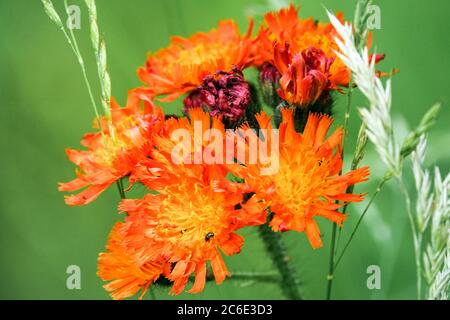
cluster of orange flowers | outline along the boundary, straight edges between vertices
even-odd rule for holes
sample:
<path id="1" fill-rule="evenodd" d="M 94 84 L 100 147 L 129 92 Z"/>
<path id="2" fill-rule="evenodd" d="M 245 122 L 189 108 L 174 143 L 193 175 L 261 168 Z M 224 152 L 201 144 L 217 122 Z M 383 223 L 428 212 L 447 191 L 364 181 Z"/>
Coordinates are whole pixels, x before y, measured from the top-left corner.
<path id="1" fill-rule="evenodd" d="M 269 223 L 274 232 L 295 231 L 304 232 L 313 248 L 319 248 L 322 243 L 315 217 L 323 217 L 341 226 L 346 216 L 337 210 L 347 203 L 363 201 L 363 195 L 346 193 L 347 187 L 366 180 L 369 174 L 367 167 L 342 174 L 342 143 L 344 132 L 339 128 L 327 135 L 333 120 L 327 114 L 309 113 L 303 132 L 296 132 L 295 109 L 307 110 L 325 94 L 349 85 L 350 72 L 336 54 L 335 32 L 332 25 L 299 18 L 298 9 L 292 6 L 274 13 L 267 13 L 255 37 L 252 22 L 245 34 L 241 34 L 235 22 L 230 20 L 220 22 L 217 28 L 205 33 L 198 33 L 188 38 L 173 37 L 169 46 L 148 57 L 145 66 L 138 69 L 139 78 L 145 83 L 143 87 L 130 90 L 125 108 L 111 100 L 111 118 L 100 118 L 98 132 L 86 134 L 81 143 L 86 150 L 67 149 L 68 158 L 78 167 L 76 179 L 59 185 L 60 191 L 84 190 L 77 194 L 65 197 L 68 205 L 84 205 L 93 201 L 110 185 L 127 178 L 131 189 L 136 182 L 145 185 L 149 192 L 140 199 L 123 199 L 118 208 L 126 217 L 114 226 L 104 253 L 99 256 L 98 276 L 109 283 L 104 286 L 116 300 L 132 296 L 142 289 L 141 297 L 158 278 L 165 277 L 173 283 L 171 293 L 180 294 L 193 276 L 194 282 L 189 292 L 194 293 L 203 291 L 209 267 L 218 285 L 230 274 L 222 257 L 239 253 L 245 241 L 238 233 L 239 229 Z M 243 72 L 248 67 L 258 67 L 262 87 L 269 82 L 284 105 L 279 131 L 279 168 L 276 174 L 262 176 L 260 172 L 261 163 L 184 163 L 174 162 L 172 151 L 177 142 L 171 139 L 172 133 L 181 128 L 193 133 L 196 121 L 202 122 L 202 130 L 215 129 L 227 140 L 225 129 L 250 127 L 249 110 L 253 97 L 252 89 Z M 183 117 L 167 116 L 153 101 L 170 101 L 184 95 Z M 251 115 L 255 120 L 253 128 L 272 130 L 271 118 L 264 112 Z M 235 148 L 249 148 L 250 138 L 237 135 Z M 189 157 L 206 150 L 209 146 L 200 140 L 200 148 L 193 148 Z M 240 178 L 240 182 L 231 182 L 230 174 Z"/>

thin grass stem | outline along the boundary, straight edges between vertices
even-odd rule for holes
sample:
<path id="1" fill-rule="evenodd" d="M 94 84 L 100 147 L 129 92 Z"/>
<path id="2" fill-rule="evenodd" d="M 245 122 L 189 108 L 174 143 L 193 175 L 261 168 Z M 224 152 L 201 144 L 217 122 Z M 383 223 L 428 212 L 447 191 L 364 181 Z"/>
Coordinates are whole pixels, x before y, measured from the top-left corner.
<path id="1" fill-rule="evenodd" d="M 85 67 L 84 60 L 79 50 L 78 44 L 72 28 L 69 28 L 70 38 L 69 36 L 64 28 L 61 28 L 65 36 L 76 56 L 82 70 L 83 78 L 87 88 L 90 100 L 94 110 L 96 118 L 99 124 L 101 130 L 100 121 L 100 117 L 98 111 L 97 105 L 94 98 L 91 85 L 89 80 L 87 76 L 86 68 Z M 64 0 L 64 4 L 66 12 L 68 15 L 70 14 L 67 2 L 67 0 Z"/>
<path id="2" fill-rule="evenodd" d="M 411 206 L 411 202 L 409 194 L 405 184 L 401 177 L 396 177 L 401 190 L 405 198 L 407 209 L 407 213 L 411 227 L 413 238 L 414 249 L 415 257 L 416 271 L 416 275 L 417 299 L 419 300 L 421 299 L 422 283 L 422 268 L 421 257 L 422 237 L 419 233 L 417 229 L 416 221 L 412 212 Z"/>
<path id="3" fill-rule="evenodd" d="M 385 184 L 391 177 L 390 175 L 385 175 L 384 177 L 379 183 L 377 187 L 370 200 L 364 209 L 359 219 L 343 249 L 336 262 L 334 265 L 334 272 L 341 261 L 343 257 L 354 237 L 356 233 L 359 228 L 362 221 L 375 199 L 382 189 Z"/>
<path id="4" fill-rule="evenodd" d="M 339 234 L 336 239 L 337 229 L 337 225 L 333 222 L 332 229 L 331 242 L 330 246 L 329 267 L 327 281 L 326 299 L 329 300 L 331 299 L 332 288 L 334 271 L 334 260 L 336 252 L 341 235 L 341 229 L 339 229 Z M 350 78 L 349 85 L 349 89 L 347 98 L 347 102 L 344 119 L 344 124 L 343 128 L 344 134 L 342 140 L 342 145 L 341 156 L 342 162 L 344 158 L 345 138 L 347 134 L 351 108 L 352 100 L 352 94 L 353 88 L 352 90 L 353 82 Z M 340 173 L 342 173 L 342 169 Z"/>

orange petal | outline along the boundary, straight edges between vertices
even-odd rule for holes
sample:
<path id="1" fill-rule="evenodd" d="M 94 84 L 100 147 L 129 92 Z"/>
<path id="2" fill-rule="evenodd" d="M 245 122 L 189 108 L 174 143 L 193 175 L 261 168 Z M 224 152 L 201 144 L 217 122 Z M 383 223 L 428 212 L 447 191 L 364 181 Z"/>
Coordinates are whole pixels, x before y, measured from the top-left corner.
<path id="1" fill-rule="evenodd" d="M 241 250 L 242 246 L 244 242 L 244 238 L 241 236 L 237 234 L 233 233 L 231 233 L 229 239 L 225 242 L 221 244 L 220 245 L 220 249 L 228 256 L 239 253 Z"/>
<path id="2" fill-rule="evenodd" d="M 333 122 L 333 119 L 325 115 L 324 115 L 320 118 L 319 123 L 316 132 L 314 146 L 318 147 L 322 144 L 325 137 L 330 127 Z"/>
<path id="3" fill-rule="evenodd" d="M 189 279 L 188 275 L 187 277 L 181 277 L 176 279 L 173 284 L 170 294 L 175 295 L 177 295 L 181 293 L 184 289 Z"/>
<path id="4" fill-rule="evenodd" d="M 218 252 L 211 261 L 211 265 L 215 278 L 217 284 L 221 284 L 226 277 L 229 276 L 229 273 L 222 258 Z"/>
<path id="5" fill-rule="evenodd" d="M 312 146 L 315 142 L 316 133 L 319 122 L 319 114 L 314 113 L 310 113 L 308 117 L 307 122 L 302 135 L 304 143 Z"/>
<path id="6" fill-rule="evenodd" d="M 340 227 L 346 218 L 346 215 L 338 211 L 323 209 L 325 208 L 316 207 L 314 210 L 314 215 L 316 215 L 324 217 L 336 223 L 337 223 Z"/>
<path id="7" fill-rule="evenodd" d="M 65 196 L 65 203 L 72 206 L 83 205 L 85 205 L 95 200 L 103 191 L 109 187 L 110 183 L 106 184 L 100 185 L 93 185 L 84 190 L 78 194 L 76 195 Z"/>
<path id="8" fill-rule="evenodd" d="M 315 249 L 322 247 L 323 244 L 320 235 L 320 231 L 318 227 L 316 222 L 312 219 L 307 219 L 306 224 L 306 230 L 305 228 L 306 235 L 312 247 Z"/>
<path id="9" fill-rule="evenodd" d="M 206 262 L 201 262 L 196 265 L 196 270 L 195 281 L 193 286 L 189 291 L 189 293 L 198 293 L 202 291 L 203 291 L 205 285 L 206 277 Z"/>
<path id="10" fill-rule="evenodd" d="M 87 186 L 89 183 L 85 181 L 83 177 L 79 177 L 66 183 L 59 183 L 58 191 L 75 191 Z"/>

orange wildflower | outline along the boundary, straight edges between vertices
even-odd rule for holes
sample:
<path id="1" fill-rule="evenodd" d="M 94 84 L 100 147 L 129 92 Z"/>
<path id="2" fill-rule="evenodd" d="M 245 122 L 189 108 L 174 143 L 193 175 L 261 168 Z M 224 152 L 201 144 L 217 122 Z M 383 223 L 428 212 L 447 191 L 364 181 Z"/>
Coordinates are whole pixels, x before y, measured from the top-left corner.
<path id="1" fill-rule="evenodd" d="M 143 217 L 147 220 L 148 228 L 141 230 L 143 241 L 131 242 L 129 246 L 139 245 L 133 250 L 139 253 L 139 257 L 147 257 L 149 262 L 163 258 L 174 265 L 171 273 L 167 275 L 168 280 L 173 281 L 172 294 L 178 294 L 182 292 L 188 281 L 191 274 L 195 272 L 195 282 L 189 293 L 197 293 L 203 290 L 206 278 L 206 264 L 209 260 L 217 284 L 221 284 L 229 274 L 219 250 L 229 256 L 240 252 L 244 239 L 235 232 L 242 227 L 265 223 L 265 213 L 255 199 L 242 204 L 242 194 L 223 190 L 216 190 L 211 180 L 208 184 L 202 183 L 198 178 L 191 177 L 178 179 L 174 181 L 177 185 L 168 186 L 161 195 L 148 195 L 142 200 L 124 200 L 119 208 L 127 212 L 131 218 L 144 211 Z"/>
<path id="2" fill-rule="evenodd" d="M 346 203 L 362 201 L 364 195 L 346 194 L 347 187 L 366 180 L 369 174 L 368 166 L 340 175 L 342 164 L 341 154 L 343 131 L 340 127 L 326 138 L 327 132 L 333 120 L 327 115 L 310 114 L 305 128 L 302 134 L 295 131 L 292 109 L 282 109 L 282 115 L 283 119 L 279 130 L 279 168 L 277 174 L 260 176 L 261 163 L 241 165 L 231 165 L 234 173 L 245 180 L 249 190 L 255 192 L 258 197 L 266 202 L 273 214 L 270 224 L 274 231 L 282 231 L 293 230 L 306 233 L 309 241 L 314 249 L 322 246 L 319 229 L 314 219 L 318 215 L 341 225 L 345 219 L 345 215 L 336 210 Z M 271 130 L 270 118 L 263 113 L 256 116 L 261 128 Z"/>
<path id="3" fill-rule="evenodd" d="M 219 116 L 212 116 L 198 108 L 188 109 L 188 117 L 172 118 L 166 120 L 160 134 L 153 136 L 154 142 L 156 148 L 152 151 L 151 156 L 138 164 L 130 177 L 130 185 L 138 181 L 144 184 L 148 189 L 161 191 L 168 185 L 176 183 L 177 179 L 176 175 L 182 173 L 191 177 L 200 179 L 203 174 L 205 167 L 198 165 L 194 163 L 205 163 L 204 155 L 208 155 L 217 157 L 216 164 L 210 163 L 206 168 L 209 168 L 208 173 L 215 176 L 207 178 L 213 180 L 216 176 L 220 180 L 226 175 L 227 171 L 226 167 L 222 165 L 225 161 L 225 156 L 223 151 L 225 150 L 225 130 L 224 125 Z M 182 137 L 187 139 L 178 140 L 179 136 L 172 135 L 179 130 L 185 131 L 185 135 Z M 218 132 L 222 140 L 215 141 L 216 137 L 212 136 L 214 131 Z M 220 145 L 221 152 L 216 152 L 215 147 Z M 172 161 L 176 160 L 176 164 Z"/>
<path id="4" fill-rule="evenodd" d="M 313 18 L 301 19 L 298 15 L 299 9 L 292 4 L 288 7 L 277 12 L 270 12 L 266 14 L 255 41 L 253 50 L 254 64 L 262 69 L 267 68 L 271 65 L 275 66 L 280 74 L 280 88 L 277 93 L 287 102 L 305 107 L 314 103 L 324 90 L 339 90 L 339 87 L 348 85 L 350 78 L 350 71 L 344 63 L 336 54 L 339 49 L 335 41 L 338 35 L 331 23 L 316 22 Z M 343 13 L 338 13 L 337 18 L 343 21 Z M 384 55 L 377 55 L 376 62 L 384 58 Z M 369 34 L 368 48 L 371 44 L 371 34 Z"/>
<path id="5" fill-rule="evenodd" d="M 235 66 L 241 71 L 251 63 L 251 55 L 252 41 L 250 38 L 253 25 L 251 21 L 247 32 L 242 36 L 237 25 L 233 20 L 220 21 L 217 28 L 205 33 L 201 32 L 195 34 L 188 38 L 172 37 L 170 46 L 160 50 L 154 55 L 149 55 L 145 66 L 138 69 L 138 75 L 142 81 L 158 95 L 169 95 L 162 100 L 169 101 L 173 100 L 185 93 L 193 90 L 200 86 L 206 76 L 213 76 L 218 72 L 231 72 Z"/>
<path id="6" fill-rule="evenodd" d="M 334 61 L 327 58 L 322 50 L 311 47 L 298 54 L 293 55 L 287 44 L 283 49 L 277 43 L 275 46 L 274 66 L 280 71 L 281 77 L 279 81 L 280 87 L 277 91 L 278 95 L 284 100 L 290 103 L 297 104 L 301 106 L 305 106 L 315 103 L 326 89 L 331 89 L 331 83 L 329 79 L 330 75 L 330 68 Z"/>
<path id="7" fill-rule="evenodd" d="M 170 270 L 170 265 L 164 262 L 146 261 L 141 263 L 136 259 L 132 255 L 127 248 L 125 240 L 129 233 L 133 223 L 128 222 L 126 223 L 118 222 L 112 229 L 107 246 L 107 252 L 100 254 L 98 261 L 99 265 L 98 272 L 98 276 L 104 281 L 112 281 L 103 287 L 111 293 L 112 298 L 118 300 L 126 298 L 135 295 L 142 287 L 142 291 L 140 298 L 144 296 L 149 286 L 159 278 L 161 274 L 167 274 Z"/>
<path id="8" fill-rule="evenodd" d="M 338 35 L 330 23 L 325 23 L 317 22 L 312 18 L 302 19 L 298 17 L 298 9 L 292 3 L 288 8 L 282 9 L 278 12 L 270 12 L 265 15 L 264 20 L 265 24 L 261 25 L 256 39 L 254 48 L 255 64 L 259 66 L 266 62 L 273 63 L 274 59 L 274 44 L 277 43 L 283 46 L 287 43 L 294 54 L 298 54 L 311 47 L 321 50 L 327 58 L 334 62 L 330 67 L 330 78 L 331 86 L 335 88 L 348 85 L 350 77 L 350 71 L 334 52 L 339 50 L 334 38 Z M 337 17 L 343 21 L 343 13 L 338 13 Z"/>
<path id="9" fill-rule="evenodd" d="M 88 187 L 76 195 L 65 196 L 65 200 L 68 205 L 84 205 L 93 201 L 108 187 L 119 179 L 130 174 L 138 162 L 145 159 L 152 149 L 152 135 L 160 129 L 163 123 L 164 115 L 161 109 L 154 106 L 151 100 L 147 99 L 148 93 L 138 89 L 130 92 L 126 107 L 120 108 L 114 100 L 111 101 L 111 120 L 112 124 L 111 129 L 106 118 L 101 119 L 101 131 L 87 134 L 83 137 L 81 143 L 87 150 L 66 149 L 68 159 L 78 166 L 77 178 L 69 182 L 59 184 L 59 191 L 74 191 Z M 145 100 L 143 109 L 141 109 L 141 98 Z"/>
<path id="10" fill-rule="evenodd" d="M 200 137 L 203 137 L 207 129 L 214 128 L 225 134 L 224 130 L 219 118 L 210 116 L 198 109 L 191 109 L 189 122 L 186 118 L 169 119 L 165 125 L 166 134 L 155 139 L 155 148 L 152 154 L 152 158 L 140 163 L 130 180 L 143 182 L 148 188 L 158 190 L 158 195 L 147 194 L 143 199 L 124 199 L 118 208 L 122 211 L 127 212 L 126 223 L 131 225 L 126 232 L 124 240 L 127 254 L 132 256 L 139 266 L 161 261 L 172 264 L 172 270 L 166 276 L 173 284 L 171 294 L 178 294 L 183 291 L 191 275 L 195 273 L 195 281 L 189 292 L 196 293 L 203 290 L 206 279 L 207 262 L 209 261 L 216 281 L 219 285 L 229 274 L 220 252 L 226 255 L 232 255 L 240 252 L 244 239 L 235 231 L 246 226 L 263 224 L 266 220 L 266 212 L 255 196 L 244 203 L 242 193 L 236 187 L 226 183 L 227 168 L 219 164 L 201 164 L 177 162 L 192 156 L 180 157 L 175 164 L 172 158 L 172 151 L 176 143 L 168 138 L 173 130 L 184 128 L 195 136 L 195 121 L 199 121 L 203 127 Z M 201 141 L 199 149 L 192 149 L 192 155 L 207 150 L 209 145 Z M 150 281 L 133 281 L 143 287 Z"/>

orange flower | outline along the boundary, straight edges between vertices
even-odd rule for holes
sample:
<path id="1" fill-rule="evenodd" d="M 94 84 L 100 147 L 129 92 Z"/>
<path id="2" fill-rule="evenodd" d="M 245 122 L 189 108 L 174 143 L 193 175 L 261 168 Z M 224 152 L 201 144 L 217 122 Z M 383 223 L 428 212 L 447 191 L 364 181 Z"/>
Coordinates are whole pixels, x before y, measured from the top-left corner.
<path id="1" fill-rule="evenodd" d="M 255 192 L 258 197 L 264 200 L 274 214 L 270 224 L 274 231 L 282 231 L 293 230 L 301 232 L 305 231 L 309 241 L 314 249 L 322 246 L 319 229 L 313 218 L 317 216 L 323 217 L 341 225 L 345 219 L 345 215 L 336 210 L 346 203 L 362 201 L 364 195 L 346 194 L 347 187 L 366 180 L 369 173 L 368 167 L 361 168 L 341 175 L 342 165 L 341 153 L 343 130 L 339 128 L 326 138 L 327 131 L 332 123 L 332 119 L 326 115 L 310 114 L 305 128 L 302 134 L 296 132 L 294 128 L 293 109 L 282 109 L 283 118 L 279 131 L 279 171 L 273 175 L 260 176 L 261 163 L 249 164 L 240 159 L 247 166 L 237 165 L 231 166 L 235 174 L 245 180 L 249 190 Z M 256 117 L 262 129 L 272 130 L 269 118 L 263 113 Z"/>
<path id="2" fill-rule="evenodd" d="M 124 223 L 118 222 L 112 229 L 107 246 L 107 252 L 99 254 L 98 264 L 99 262 L 98 276 L 104 281 L 112 281 L 103 287 L 110 292 L 113 299 L 122 299 L 135 295 L 142 287 L 143 289 L 140 298 L 142 298 L 151 284 L 159 278 L 161 274 L 168 274 L 171 265 L 163 262 L 147 261 L 143 263 L 138 262 L 128 250 L 125 245 L 126 234 L 129 237 L 130 230 L 132 226 L 130 222 Z"/>
<path id="3" fill-rule="evenodd" d="M 124 236 L 125 252 L 140 266 L 162 261 L 172 264 L 172 270 L 166 277 L 173 282 L 172 294 L 180 294 L 184 289 L 191 274 L 195 273 L 195 282 L 189 292 L 196 293 L 203 290 L 206 278 L 206 263 L 210 262 L 216 282 L 220 284 L 229 274 L 221 255 L 220 251 L 227 255 L 232 255 L 240 252 L 244 239 L 235 232 L 239 229 L 248 226 L 262 224 L 266 221 L 266 212 L 255 196 L 244 203 L 241 190 L 226 181 L 227 169 L 221 164 L 201 164 L 177 162 L 182 159 L 190 159 L 191 155 L 208 150 L 209 144 L 201 141 L 198 151 L 194 148 L 188 156 L 179 158 L 174 163 L 172 157 L 172 151 L 176 143 L 168 138 L 175 129 L 185 129 L 195 137 L 195 124 L 197 120 L 203 126 L 200 137 L 204 137 L 205 132 L 211 128 L 218 130 L 225 136 L 224 130 L 219 118 L 213 118 L 198 109 L 191 109 L 189 122 L 186 118 L 168 120 L 165 127 L 167 136 L 155 137 L 155 148 L 152 153 L 152 158 L 140 163 L 130 180 L 143 182 L 147 187 L 159 191 L 158 195 L 147 194 L 143 199 L 124 199 L 118 209 L 128 213 L 125 223 L 130 225 Z M 140 279 L 132 283 L 142 287 L 150 283 Z M 109 277 L 113 282 L 125 276 L 120 274 L 117 279 Z"/>
<path id="4" fill-rule="evenodd" d="M 138 260 L 146 258 L 145 262 L 157 261 L 164 258 L 174 266 L 167 278 L 173 282 L 171 294 L 178 294 L 182 292 L 188 281 L 191 274 L 195 272 L 195 282 L 189 293 L 197 293 L 203 290 L 206 278 L 206 262 L 210 261 L 213 273 L 217 284 L 221 284 L 229 273 L 225 265 L 219 250 L 229 256 L 240 252 L 244 239 L 235 232 L 242 227 L 265 223 L 265 213 L 260 205 L 254 198 L 242 204 L 242 194 L 223 190 L 216 190 L 212 181 L 207 184 L 203 183 L 197 178 L 189 177 L 176 180 L 174 185 L 169 186 L 159 195 L 147 195 L 143 200 L 125 200 L 120 204 L 120 209 L 128 213 L 127 220 L 141 214 L 141 219 L 145 219 L 147 227 L 140 232 L 142 241 L 130 241 L 127 250 L 137 252 Z"/>
<path id="5" fill-rule="evenodd" d="M 219 72 L 231 72 L 235 66 L 241 70 L 248 66 L 251 62 L 251 56 L 252 41 L 250 37 L 253 25 L 252 21 L 245 35 L 240 34 L 237 24 L 231 20 L 220 21 L 217 28 L 205 33 L 197 33 L 188 38 L 172 37 L 169 47 L 162 49 L 155 55 L 149 55 L 145 66 L 138 69 L 138 74 L 141 80 L 158 95 L 169 95 L 163 100 L 170 101 L 185 93 L 193 90 L 202 84 L 203 79 L 208 75 L 212 76 Z"/>
<path id="6" fill-rule="evenodd" d="M 188 109 L 188 117 L 172 118 L 166 120 L 160 134 L 154 135 L 153 137 L 156 148 L 151 152 L 151 156 L 138 164 L 129 178 L 131 185 L 138 181 L 144 184 L 148 189 L 161 191 L 168 185 L 176 183 L 178 174 L 188 175 L 193 178 L 201 179 L 203 175 L 205 168 L 208 168 L 208 173 L 214 177 L 205 177 L 210 180 L 221 179 L 226 175 L 227 171 L 226 167 L 222 165 L 225 161 L 225 129 L 220 117 L 218 115 L 213 117 L 199 108 Z M 207 163 L 208 161 L 204 159 L 206 155 L 213 157 L 217 157 L 217 161 L 205 167 L 201 165 L 195 165 L 195 163 Z M 219 133 L 220 136 L 218 141 L 215 140 L 214 131 Z M 216 152 L 215 147 L 220 145 L 221 151 Z M 180 136 L 174 133 L 182 133 L 182 140 L 179 140 Z M 177 161 L 176 165 L 173 160 Z"/>
<path id="7" fill-rule="evenodd" d="M 161 109 L 154 106 L 147 98 L 149 92 L 138 89 L 130 92 L 126 107 L 121 109 L 113 99 L 111 105 L 112 131 L 105 118 L 101 119 L 101 131 L 87 134 L 83 138 L 81 143 L 87 150 L 66 149 L 68 159 L 78 166 L 77 178 L 67 183 L 60 183 L 59 191 L 74 191 L 88 187 L 77 195 L 66 196 L 65 200 L 68 205 L 82 205 L 90 203 L 98 197 L 106 188 L 119 179 L 130 174 L 138 162 L 145 159 L 152 149 L 152 135 L 160 129 L 163 123 L 164 115 Z M 144 99 L 144 108 L 141 110 L 141 98 Z"/>
<path id="8" fill-rule="evenodd" d="M 276 44 L 274 50 L 274 64 L 281 74 L 280 82 L 280 88 L 276 91 L 280 97 L 287 102 L 305 107 L 315 102 L 320 97 L 324 90 L 330 89 L 331 83 L 329 79 L 330 75 L 330 67 L 333 63 L 333 59 L 328 59 L 322 50 L 311 47 L 302 51 L 301 53 L 293 55 L 287 44 L 284 48 L 280 48 L 280 44 Z"/>
<path id="9" fill-rule="evenodd" d="M 298 54 L 311 47 L 321 50 L 328 59 L 333 61 L 329 71 L 329 77 L 332 88 L 348 85 L 350 77 L 350 71 L 334 52 L 339 50 L 334 38 L 338 35 L 330 23 L 323 23 L 317 22 L 312 18 L 302 19 L 298 17 L 298 9 L 292 4 L 286 9 L 282 9 L 278 12 L 270 12 L 265 15 L 264 20 L 265 24 L 261 25 L 255 43 L 253 51 L 256 66 L 261 66 L 264 62 L 274 63 L 274 43 L 284 46 L 287 42 L 293 55 Z M 343 15 L 339 12 L 337 16 L 343 22 Z"/>
<path id="10" fill-rule="evenodd" d="M 343 86 L 348 86 L 351 72 L 344 63 L 336 54 L 339 49 L 335 41 L 338 35 L 331 23 L 316 22 L 313 18 L 302 19 L 298 17 L 298 9 L 292 3 L 288 8 L 266 14 L 254 43 L 253 51 L 254 64 L 263 70 L 275 66 L 280 74 L 273 78 L 281 78 L 278 93 L 287 102 L 305 107 L 316 102 L 321 93 L 328 90 L 339 90 Z M 372 34 L 369 33 L 367 48 L 371 47 Z M 377 55 L 375 60 L 378 62 L 383 59 L 385 55 Z M 343 22 L 343 14 L 338 12 L 337 17 Z M 380 76 L 386 74 L 380 72 Z M 310 56 L 309 60 L 304 57 Z"/>

